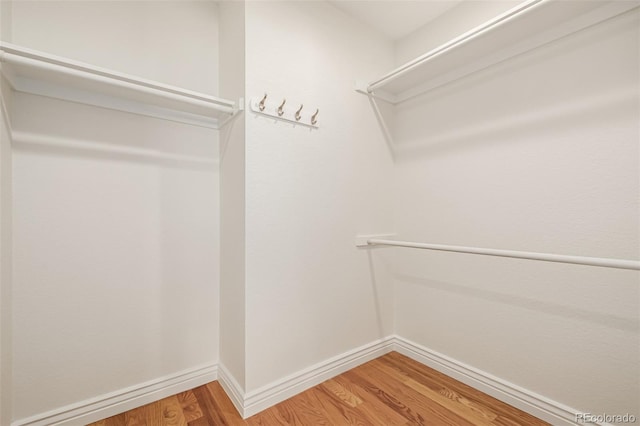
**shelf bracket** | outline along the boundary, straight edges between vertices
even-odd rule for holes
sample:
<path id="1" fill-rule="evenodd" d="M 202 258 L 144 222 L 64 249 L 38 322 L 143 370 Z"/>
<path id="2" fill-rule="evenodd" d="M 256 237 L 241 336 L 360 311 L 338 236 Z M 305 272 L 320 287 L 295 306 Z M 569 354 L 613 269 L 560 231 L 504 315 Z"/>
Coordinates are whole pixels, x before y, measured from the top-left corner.
<path id="1" fill-rule="evenodd" d="M 369 244 L 369 240 L 376 239 L 392 239 L 396 237 L 396 234 L 371 234 L 367 235 L 357 235 L 355 238 L 355 246 L 359 248 L 371 247 L 373 246 Z"/>
<path id="2" fill-rule="evenodd" d="M 222 129 L 223 128 L 228 124 L 236 119 L 236 117 L 240 115 L 240 113 L 244 111 L 245 109 L 244 105 L 245 99 L 241 97 L 233 107 L 233 111 L 230 116 L 219 122 L 216 128 L 218 129 Z"/>
<path id="3" fill-rule="evenodd" d="M 366 95 L 366 96 L 384 101 L 393 105 L 395 105 L 399 102 L 397 96 L 384 91 L 378 90 L 374 91 L 370 91 L 366 82 L 361 81 L 357 80 L 354 85 L 354 90 L 359 93 Z"/>

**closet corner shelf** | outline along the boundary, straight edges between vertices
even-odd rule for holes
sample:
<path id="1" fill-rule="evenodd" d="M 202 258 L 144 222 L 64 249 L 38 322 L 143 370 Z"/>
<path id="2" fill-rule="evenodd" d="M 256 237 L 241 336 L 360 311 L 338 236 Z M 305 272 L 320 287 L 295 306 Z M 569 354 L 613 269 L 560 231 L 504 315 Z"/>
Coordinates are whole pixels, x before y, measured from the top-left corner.
<path id="1" fill-rule="evenodd" d="M 355 91 L 395 104 L 399 104 L 436 88 L 505 60 L 581 30 L 640 6 L 640 0 L 573 1 L 551 0 L 527 0 L 506 12 L 410 61 L 385 75 L 369 83 L 356 83 Z"/>
<path id="2" fill-rule="evenodd" d="M 242 101 L 236 102 L 149 80 L 106 69 L 3 42 L 0 42 L 0 57 L 1 71 L 14 90 L 54 98 L 142 115 L 204 127 L 218 129 L 242 108 Z"/>

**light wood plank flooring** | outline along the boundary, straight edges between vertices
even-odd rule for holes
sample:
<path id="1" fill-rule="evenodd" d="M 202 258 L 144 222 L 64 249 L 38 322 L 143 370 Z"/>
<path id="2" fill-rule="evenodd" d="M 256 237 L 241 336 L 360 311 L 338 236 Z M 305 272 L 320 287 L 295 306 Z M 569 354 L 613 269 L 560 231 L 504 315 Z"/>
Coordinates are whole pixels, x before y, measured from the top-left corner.
<path id="1" fill-rule="evenodd" d="M 89 426 L 191 426 L 236 425 L 262 426 L 301 425 L 358 425 L 367 426 L 434 425 L 466 426 L 471 425 L 535 426 L 549 424 L 395 352 L 392 352 L 340 375 L 245 420 L 241 418 L 217 381 L 95 423 Z"/>

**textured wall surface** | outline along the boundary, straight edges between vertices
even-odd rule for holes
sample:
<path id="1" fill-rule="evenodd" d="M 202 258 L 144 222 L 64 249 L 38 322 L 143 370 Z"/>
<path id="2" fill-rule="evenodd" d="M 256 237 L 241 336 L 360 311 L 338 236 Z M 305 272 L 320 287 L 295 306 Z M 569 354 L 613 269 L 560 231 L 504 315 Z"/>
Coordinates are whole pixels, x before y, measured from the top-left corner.
<path id="1" fill-rule="evenodd" d="M 639 133 L 638 14 L 631 12 L 440 88 L 404 104 L 397 110 L 395 139 L 397 144 L 396 225 L 400 238 L 422 242 L 638 260 L 640 248 Z M 574 408 L 594 412 L 638 414 L 639 386 L 639 273 L 632 271 L 403 249 L 396 249 L 396 330 L 397 334 Z"/>
<path id="2" fill-rule="evenodd" d="M 218 362 L 219 215 L 218 134 L 213 130 L 16 92 L 14 104 L 13 184 L 14 194 L 14 232 L 13 367 L 14 420 L 24 418 L 197 367 Z M 208 2 L 15 2 L 13 20 L 13 43 L 172 84 L 217 94 L 217 4 Z"/>
<path id="3" fill-rule="evenodd" d="M 269 94 L 273 103 L 287 97 L 287 109 L 303 105 L 310 110 L 320 109 L 318 130 L 297 127 L 247 112 L 247 252 L 247 390 L 252 390 L 389 334 L 392 329 L 392 287 L 383 267 L 374 268 L 366 253 L 356 250 L 353 243 L 355 234 L 392 228 L 392 210 L 388 203 L 392 194 L 392 159 L 366 99 L 353 91 L 353 77 L 371 78 L 392 66 L 393 53 L 391 44 L 331 5 L 323 2 L 253 2 L 247 4 L 247 98 Z"/>

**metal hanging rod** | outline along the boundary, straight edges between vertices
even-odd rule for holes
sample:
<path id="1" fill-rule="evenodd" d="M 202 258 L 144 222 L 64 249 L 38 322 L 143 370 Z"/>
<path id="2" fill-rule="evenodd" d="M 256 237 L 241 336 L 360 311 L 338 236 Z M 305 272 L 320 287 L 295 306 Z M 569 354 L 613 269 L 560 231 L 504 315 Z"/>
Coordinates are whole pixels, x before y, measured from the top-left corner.
<path id="1" fill-rule="evenodd" d="M 472 247 L 445 245 L 420 243 L 414 242 L 384 239 L 374 238 L 366 239 L 366 244 L 358 244 L 362 247 L 371 246 L 393 246 L 452 252 L 475 254 L 501 257 L 525 259 L 543 261 L 584 265 L 622 269 L 635 270 L 640 270 L 640 261 L 618 259 L 589 257 L 518 251 Z"/>

